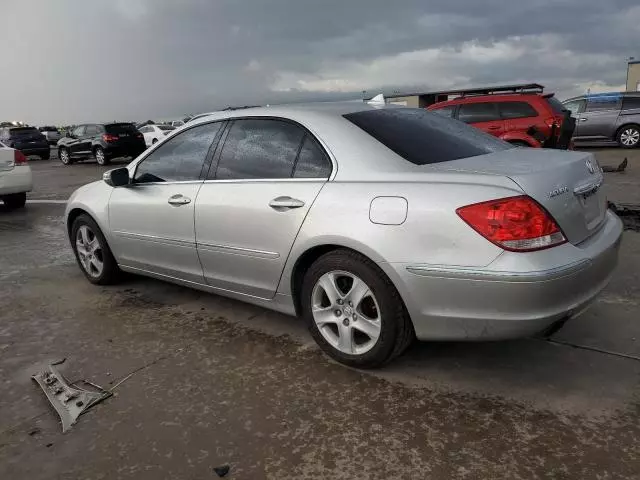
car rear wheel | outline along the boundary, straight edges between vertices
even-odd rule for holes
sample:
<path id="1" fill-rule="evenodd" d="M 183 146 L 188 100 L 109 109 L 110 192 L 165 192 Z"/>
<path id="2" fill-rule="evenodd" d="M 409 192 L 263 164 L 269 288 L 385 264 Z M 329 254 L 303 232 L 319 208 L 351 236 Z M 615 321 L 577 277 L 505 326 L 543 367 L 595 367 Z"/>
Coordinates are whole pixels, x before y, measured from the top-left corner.
<path id="1" fill-rule="evenodd" d="M 71 159 L 70 154 L 68 149 L 64 148 L 60 148 L 58 154 L 61 162 L 65 165 L 70 165 L 74 162 Z"/>
<path id="2" fill-rule="evenodd" d="M 10 209 L 15 209 L 24 207 L 26 203 L 26 192 L 12 194 L 1 197 L 6 207 Z"/>
<path id="3" fill-rule="evenodd" d="M 116 283 L 120 276 L 120 270 L 115 259 L 112 254 L 104 236 L 98 226 L 92 218 L 86 214 L 82 214 L 75 219 L 72 226 L 71 235 L 71 242 L 78 264 L 85 275 L 90 282 L 96 284 L 104 285 Z"/>
<path id="4" fill-rule="evenodd" d="M 640 127 L 633 125 L 623 127 L 618 133 L 617 140 L 619 145 L 623 148 L 637 148 L 640 144 Z"/>
<path id="5" fill-rule="evenodd" d="M 106 157 L 104 150 L 100 147 L 96 147 L 94 150 L 94 156 L 98 164 L 102 166 L 106 165 L 110 162 L 109 161 Z"/>
<path id="6" fill-rule="evenodd" d="M 350 366 L 362 368 L 373 368 L 383 365 L 404 352 L 414 338 L 414 330 L 401 298 L 393 285 L 383 272 L 371 261 L 358 253 L 347 250 L 337 250 L 324 255 L 314 262 L 304 277 L 302 292 L 302 303 L 303 315 L 313 338 L 326 353 L 339 362 Z"/>
<path id="7" fill-rule="evenodd" d="M 51 152 L 40 155 L 41 160 L 49 160 L 50 158 L 50 153 Z"/>

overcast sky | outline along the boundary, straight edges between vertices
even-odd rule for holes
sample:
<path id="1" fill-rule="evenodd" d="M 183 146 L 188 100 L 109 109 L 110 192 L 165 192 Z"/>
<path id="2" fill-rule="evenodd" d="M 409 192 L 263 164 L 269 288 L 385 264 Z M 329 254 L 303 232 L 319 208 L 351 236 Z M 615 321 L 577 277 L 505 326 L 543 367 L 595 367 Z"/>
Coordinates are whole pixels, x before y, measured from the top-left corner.
<path id="1" fill-rule="evenodd" d="M 0 120 L 23 120 L 33 124 L 122 120 L 165 119 L 231 105 L 361 97 L 363 89 L 369 93 L 424 90 L 521 82 L 541 82 L 561 98 L 584 92 L 623 89 L 628 56 L 640 57 L 640 5 L 637 0 L 524 0 L 512 3 L 501 0 L 19 0 L 0 0 L 0 44 L 3 53 L 0 74 Z"/>

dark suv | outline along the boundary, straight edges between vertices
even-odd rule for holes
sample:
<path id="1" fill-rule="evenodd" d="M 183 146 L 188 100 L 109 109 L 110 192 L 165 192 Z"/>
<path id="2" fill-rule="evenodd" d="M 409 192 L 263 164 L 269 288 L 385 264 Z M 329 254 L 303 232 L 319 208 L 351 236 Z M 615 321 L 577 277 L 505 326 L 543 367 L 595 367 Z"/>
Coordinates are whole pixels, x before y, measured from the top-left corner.
<path id="1" fill-rule="evenodd" d="M 91 124 L 79 125 L 66 134 L 58 143 L 58 149 L 59 157 L 63 164 L 69 165 L 78 160 L 83 160 L 94 157 L 99 165 L 107 165 L 113 157 L 136 157 L 146 149 L 143 135 L 130 123 L 110 123 L 108 124 Z"/>
<path id="2" fill-rule="evenodd" d="M 34 127 L 4 127 L 0 129 L 0 141 L 7 146 L 20 151 L 26 156 L 34 155 L 39 157 L 44 160 L 50 159 L 50 148 L 47 140 L 43 134 Z"/>

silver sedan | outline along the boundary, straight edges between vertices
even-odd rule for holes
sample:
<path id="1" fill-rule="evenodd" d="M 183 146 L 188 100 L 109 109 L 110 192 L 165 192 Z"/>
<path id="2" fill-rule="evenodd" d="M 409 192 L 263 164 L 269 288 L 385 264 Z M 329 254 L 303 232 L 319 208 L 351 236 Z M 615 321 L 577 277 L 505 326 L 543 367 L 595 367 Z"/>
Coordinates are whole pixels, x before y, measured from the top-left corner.
<path id="1" fill-rule="evenodd" d="M 217 113 L 204 117 L 157 143 L 126 167 L 108 171 L 103 180 L 79 188 L 68 201 L 66 216 L 69 235 L 78 263 L 90 282 L 101 285 L 116 281 L 121 271 L 142 274 L 234 298 L 303 318 L 317 343 L 336 360 L 357 367 L 376 367 L 401 354 L 413 340 L 496 340 L 529 335 L 553 329 L 584 311 L 608 282 L 616 265 L 622 229 L 620 220 L 608 209 L 601 187 L 603 175 L 592 153 L 516 148 L 459 122 L 422 110 L 344 103 L 306 106 L 269 107 Z"/>

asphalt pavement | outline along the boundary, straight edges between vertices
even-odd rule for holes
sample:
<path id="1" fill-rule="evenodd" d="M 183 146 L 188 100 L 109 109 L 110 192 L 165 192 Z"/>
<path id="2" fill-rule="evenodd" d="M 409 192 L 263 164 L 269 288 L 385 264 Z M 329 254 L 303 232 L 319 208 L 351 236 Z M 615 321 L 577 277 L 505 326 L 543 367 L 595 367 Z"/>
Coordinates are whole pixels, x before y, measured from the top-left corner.
<path id="1" fill-rule="evenodd" d="M 217 478 L 212 468 L 229 464 L 229 479 L 315 479 L 319 478 L 454 479 L 640 479 L 640 234 L 628 230 L 623 237 L 620 266 L 610 286 L 587 313 L 571 322 L 551 338 L 489 343 L 421 343 L 383 370 L 365 372 L 348 369 L 329 360 L 317 348 L 299 320 L 219 297 L 140 277 L 129 277 L 121 286 L 97 287 L 88 283 L 75 264 L 63 227 L 62 203 L 77 186 L 100 178 L 105 168 L 92 163 L 63 166 L 56 160 L 31 162 L 36 186 L 24 211 L 0 211 L 0 375 L 5 383 L 0 401 L 0 478 L 31 479 L 70 478 L 200 479 Z M 115 395 L 88 411 L 68 433 L 62 435 L 57 416 L 30 376 L 48 362 L 67 358 L 61 369 L 69 379 L 84 379 L 114 390 Z M 627 154 L 630 164 L 625 174 L 607 174 L 608 196 L 618 202 L 639 203 L 640 153 L 617 150 L 597 151 L 600 164 L 615 164 Z"/>

